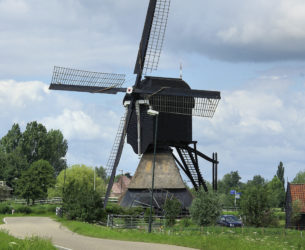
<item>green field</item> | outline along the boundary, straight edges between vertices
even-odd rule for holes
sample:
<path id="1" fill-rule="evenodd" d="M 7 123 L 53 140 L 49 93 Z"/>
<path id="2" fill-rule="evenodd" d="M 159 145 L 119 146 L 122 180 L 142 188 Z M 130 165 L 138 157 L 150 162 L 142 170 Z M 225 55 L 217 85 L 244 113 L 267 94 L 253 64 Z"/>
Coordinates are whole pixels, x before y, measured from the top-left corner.
<path id="1" fill-rule="evenodd" d="M 160 229 L 149 235 L 145 230 L 119 229 L 113 229 L 81 222 L 59 219 L 61 220 L 57 220 L 72 231 L 80 234 L 99 238 L 147 242 L 160 243 L 183 246 L 201 249 L 305 249 L 305 236 L 300 231 L 290 230 L 286 230 L 282 228 L 238 228 L 208 227 L 200 229 L 198 228 L 179 228 L 164 230 Z"/>
<path id="2" fill-rule="evenodd" d="M 18 239 L 10 235 L 6 232 L 0 230 L 0 249 L 3 250 L 9 249 L 24 250 L 51 250 L 56 249 L 52 244 L 50 240 L 34 237 L 23 239 L 25 240 Z"/>

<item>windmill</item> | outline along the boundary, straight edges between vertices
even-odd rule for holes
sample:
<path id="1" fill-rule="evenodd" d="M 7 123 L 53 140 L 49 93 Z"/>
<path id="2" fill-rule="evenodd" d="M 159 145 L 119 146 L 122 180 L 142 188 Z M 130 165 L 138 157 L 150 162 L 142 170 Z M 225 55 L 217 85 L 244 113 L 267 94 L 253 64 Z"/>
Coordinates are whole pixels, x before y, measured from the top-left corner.
<path id="1" fill-rule="evenodd" d="M 51 83 L 49 89 L 56 90 L 73 91 L 106 94 L 126 93 L 123 102 L 125 112 L 121 119 L 118 130 L 107 165 L 107 173 L 110 177 L 104 204 L 106 206 L 121 156 L 126 136 L 127 136 L 127 143 L 131 145 L 135 153 L 142 157 L 135 174 L 127 191 L 121 199 L 121 205 L 130 206 L 136 203 L 145 205 L 151 191 L 155 192 L 155 204 L 158 208 L 162 194 L 170 193 L 180 200 L 185 207 L 189 206 L 192 199 L 191 195 L 183 182 L 177 166 L 179 166 L 190 180 L 196 190 L 202 187 L 207 191 L 207 187 L 199 168 L 198 156 L 212 163 L 213 169 L 213 189 L 217 189 L 217 153 L 213 153 L 211 158 L 196 149 L 197 142 L 192 140 L 192 116 L 208 117 L 212 118 L 220 99 L 220 92 L 216 91 L 198 90 L 191 89 L 187 83 L 180 78 L 169 78 L 148 76 L 147 73 L 157 69 L 164 39 L 170 5 L 170 0 L 150 0 L 134 70 L 136 77 L 133 87 L 122 87 L 125 81 L 125 74 L 114 74 L 86 71 L 55 66 Z M 159 131 L 156 140 L 156 184 L 154 190 L 150 190 L 151 176 L 151 168 L 153 159 L 154 131 L 157 126 Z M 147 114 L 148 110 L 154 110 L 158 112 L 158 123 L 156 123 L 154 117 Z M 158 194 L 160 198 L 158 203 Z"/>

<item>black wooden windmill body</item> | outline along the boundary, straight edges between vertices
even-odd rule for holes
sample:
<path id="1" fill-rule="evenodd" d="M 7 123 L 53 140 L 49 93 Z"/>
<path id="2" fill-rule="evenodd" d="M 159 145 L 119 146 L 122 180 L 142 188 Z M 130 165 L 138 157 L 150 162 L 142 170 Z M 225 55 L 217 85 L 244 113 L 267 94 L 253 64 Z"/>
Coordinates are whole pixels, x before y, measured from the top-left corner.
<path id="1" fill-rule="evenodd" d="M 185 186 L 179 173 L 178 165 L 190 180 L 196 190 L 202 187 L 207 191 L 206 185 L 199 168 L 198 157 L 211 162 L 213 167 L 213 175 L 212 179 L 213 189 L 217 189 L 217 154 L 213 153 L 212 159 L 196 149 L 196 142 L 192 138 L 192 116 L 213 117 L 220 98 L 220 91 L 192 90 L 186 82 L 179 78 L 169 78 L 146 76 L 147 72 L 157 69 L 164 38 L 170 4 L 170 0 L 150 0 L 143 32 L 134 71 L 137 77 L 133 87 L 123 88 L 122 86 L 125 81 L 125 74 L 111 74 L 78 70 L 59 67 L 54 67 L 53 75 L 50 89 L 108 94 L 126 93 L 123 101 L 126 111 L 122 118 L 107 165 L 107 173 L 110 177 L 105 199 L 106 206 L 123 149 L 126 135 L 127 135 L 127 143 L 131 145 L 136 154 L 142 155 L 138 168 L 127 191 L 121 199 L 121 205 L 129 206 L 147 203 L 151 186 L 151 165 L 155 126 L 158 126 L 156 165 L 155 206 L 159 207 L 164 193 L 176 196 L 185 207 L 189 206 L 192 198 Z M 159 111 L 158 124 L 154 123 L 155 119 L 147 113 L 148 109 Z"/>

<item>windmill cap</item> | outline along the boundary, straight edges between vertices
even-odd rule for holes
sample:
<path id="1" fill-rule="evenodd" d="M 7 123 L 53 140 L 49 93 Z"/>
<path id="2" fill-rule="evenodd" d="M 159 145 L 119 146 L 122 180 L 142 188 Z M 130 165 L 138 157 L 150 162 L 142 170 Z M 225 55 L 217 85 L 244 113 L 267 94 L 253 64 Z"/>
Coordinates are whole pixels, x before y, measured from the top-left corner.
<path id="1" fill-rule="evenodd" d="M 148 89 L 152 90 L 155 89 L 159 89 L 163 87 L 178 88 L 191 89 L 189 85 L 183 80 L 179 78 L 170 78 L 156 77 L 146 76 L 145 78 L 140 84 L 139 88 L 144 89 Z"/>

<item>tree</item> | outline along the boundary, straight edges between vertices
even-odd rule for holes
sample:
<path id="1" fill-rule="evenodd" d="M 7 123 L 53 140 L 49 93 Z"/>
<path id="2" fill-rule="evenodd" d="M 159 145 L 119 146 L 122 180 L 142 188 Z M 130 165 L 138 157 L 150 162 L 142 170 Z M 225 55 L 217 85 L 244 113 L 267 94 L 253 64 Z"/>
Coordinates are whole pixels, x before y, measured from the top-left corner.
<path id="1" fill-rule="evenodd" d="M 280 179 L 275 175 L 271 181 L 267 183 L 267 187 L 270 197 L 270 202 L 271 207 L 284 207 L 285 203 L 285 190 L 283 185 Z"/>
<path id="2" fill-rule="evenodd" d="M 22 136 L 21 145 L 23 153 L 26 157 L 29 164 L 33 163 L 33 162 L 38 160 L 43 159 L 47 160 L 47 156 L 49 153 L 49 149 L 47 143 L 47 131 L 45 127 L 41 124 L 40 124 L 35 121 L 34 122 L 28 123 L 24 132 Z"/>
<path id="3" fill-rule="evenodd" d="M 236 189 L 240 187 L 240 181 L 241 177 L 239 175 L 238 171 L 232 171 L 229 173 L 224 175 L 221 181 L 220 180 L 218 184 L 219 186 L 219 192 L 227 194 L 229 194 L 230 190 L 232 189 Z"/>
<path id="4" fill-rule="evenodd" d="M 285 169 L 282 162 L 280 162 L 278 166 L 278 168 L 276 174 L 276 175 L 281 182 L 283 187 L 285 187 L 284 171 Z"/>
<path id="5" fill-rule="evenodd" d="M 297 184 L 305 184 L 305 171 L 302 171 L 298 172 L 294 179 L 293 179 L 292 183 Z"/>
<path id="6" fill-rule="evenodd" d="M 8 132 L 0 141 L 0 179 L 6 181 L 8 185 L 14 188 L 16 180 L 20 178 L 23 171 L 27 170 L 32 163 L 42 159 L 48 161 L 53 166 L 56 175 L 63 169 L 66 167 L 66 161 L 61 158 L 65 156 L 68 147 L 67 142 L 63 137 L 62 133 L 58 130 L 50 130 L 48 133 L 44 126 L 34 121 L 35 122 L 27 123 L 26 130 L 22 133 L 18 124 L 14 124 Z"/>
<path id="7" fill-rule="evenodd" d="M 259 185 L 261 186 L 249 185 L 243 193 L 243 196 L 241 200 L 241 210 L 242 214 L 245 218 L 246 224 L 256 226 L 256 227 L 267 226 L 271 224 L 273 219 L 273 214 L 271 208 L 269 195 L 265 186 Z"/>
<path id="8" fill-rule="evenodd" d="M 19 147 L 14 151 L 5 155 L 5 164 L 3 172 L 3 176 L 5 181 L 6 181 L 8 186 L 13 187 L 15 190 L 15 181 L 21 177 L 22 172 L 28 169 L 29 165 L 27 161 L 25 156 L 21 153 L 21 149 Z"/>
<path id="9" fill-rule="evenodd" d="M 229 173 L 224 175 L 222 179 L 218 182 L 218 189 L 219 197 L 223 206 L 230 207 L 234 206 L 234 195 L 230 195 L 230 190 L 233 190 L 240 191 L 242 184 L 240 181 L 241 177 L 239 176 L 238 171 L 232 171 Z"/>
<path id="10" fill-rule="evenodd" d="M 14 151 L 19 145 L 19 143 L 22 137 L 22 132 L 21 134 L 20 128 L 18 124 L 13 124 L 12 128 L 11 128 L 5 136 L 0 140 L 0 144 L 2 148 L 5 153 L 10 153 Z"/>
<path id="11" fill-rule="evenodd" d="M 48 193 L 49 197 L 54 197 L 58 196 L 62 197 L 63 193 L 63 191 L 69 184 L 69 183 L 73 181 L 77 185 L 81 187 L 87 188 L 87 187 L 91 190 L 95 189 L 94 188 L 94 169 L 85 165 L 73 165 L 73 166 L 61 171 L 59 175 L 58 176 L 57 175 L 55 188 L 53 188 L 49 189 Z M 100 177 L 96 176 L 95 182 L 96 192 L 101 196 L 103 196 L 105 192 L 106 186 L 105 188 L 105 183 Z M 66 178 L 65 175 L 65 171 L 66 173 Z"/>
<path id="12" fill-rule="evenodd" d="M 247 186 L 259 186 L 261 187 L 265 185 L 266 184 L 266 180 L 260 175 L 255 175 L 251 181 L 250 179 L 247 183 Z"/>
<path id="13" fill-rule="evenodd" d="M 102 220 L 105 216 L 106 213 L 103 209 L 103 203 L 100 194 L 88 186 L 87 185 L 83 185 L 75 179 L 70 181 L 65 188 L 63 199 L 63 205 L 64 213 L 69 219 L 85 221 L 90 223 Z"/>
<path id="14" fill-rule="evenodd" d="M 181 213 L 181 203 L 175 198 L 171 199 L 168 199 L 166 200 L 163 208 L 165 213 L 165 217 L 167 226 L 171 226 L 175 225 L 176 221 L 176 217 Z"/>
<path id="15" fill-rule="evenodd" d="M 4 152 L 0 150 L 0 180 L 4 180 L 4 174 L 6 163 L 6 156 Z"/>
<path id="16" fill-rule="evenodd" d="M 98 167 L 96 167 L 96 172 L 99 177 L 105 182 L 107 181 L 107 177 L 106 168 L 105 168 L 102 166 Z"/>
<path id="17" fill-rule="evenodd" d="M 220 216 L 222 208 L 221 205 L 218 195 L 214 192 L 212 191 L 206 192 L 202 189 L 197 192 L 196 196 L 191 205 L 190 209 L 190 213 L 193 221 L 197 224 L 201 226 L 205 226 L 213 224 L 215 224 L 218 217 Z"/>
<path id="18" fill-rule="evenodd" d="M 67 167 L 66 162 L 63 158 L 66 154 L 68 149 L 68 145 L 66 140 L 65 140 L 63 135 L 60 130 L 50 130 L 47 134 L 46 138 L 46 142 L 48 149 L 48 154 L 44 156 L 45 159 L 49 161 L 52 166 L 54 167 L 55 175 L 57 176 L 61 171 Z"/>
<path id="19" fill-rule="evenodd" d="M 47 197 L 47 192 L 48 188 L 53 186 L 55 182 L 54 175 L 54 170 L 50 163 L 44 160 L 39 160 L 32 163 L 29 169 L 23 172 L 20 179 L 17 182 L 17 191 L 19 195 L 27 200 L 28 205 L 31 199 L 33 205 L 37 199 L 42 199 Z"/>

